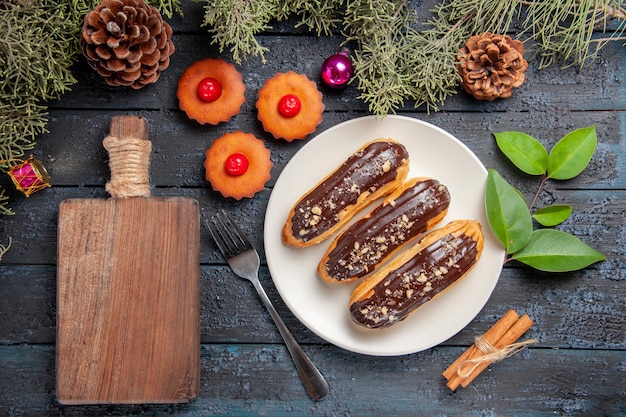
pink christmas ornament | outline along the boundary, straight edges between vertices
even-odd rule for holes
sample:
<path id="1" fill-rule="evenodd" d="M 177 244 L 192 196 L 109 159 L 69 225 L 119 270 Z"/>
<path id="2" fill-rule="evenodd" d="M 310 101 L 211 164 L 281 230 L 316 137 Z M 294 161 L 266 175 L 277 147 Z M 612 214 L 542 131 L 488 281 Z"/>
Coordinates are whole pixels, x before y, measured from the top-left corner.
<path id="1" fill-rule="evenodd" d="M 343 49 L 325 59 L 321 68 L 321 76 L 324 83 L 332 88 L 338 89 L 345 88 L 353 75 L 354 69 L 353 63 L 349 56 L 349 50 L 346 48 Z"/>

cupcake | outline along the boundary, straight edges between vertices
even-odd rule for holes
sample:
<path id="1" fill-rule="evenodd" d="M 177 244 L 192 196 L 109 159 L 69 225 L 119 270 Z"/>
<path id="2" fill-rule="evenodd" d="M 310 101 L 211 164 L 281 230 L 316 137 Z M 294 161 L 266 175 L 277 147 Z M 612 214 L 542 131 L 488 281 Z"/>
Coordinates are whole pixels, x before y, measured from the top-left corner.
<path id="1" fill-rule="evenodd" d="M 315 131 L 321 121 L 324 108 L 322 93 L 318 89 L 316 84 L 305 75 L 290 71 L 286 73 L 279 73 L 266 81 L 264 85 L 259 91 L 256 105 L 258 112 L 258 118 L 261 122 L 264 129 L 278 139 L 283 139 L 290 142 L 296 139 L 303 139 Z"/>
<path id="2" fill-rule="evenodd" d="M 212 59 L 208 58 L 194 63 L 185 70 L 178 82 L 177 96 L 179 100 L 179 106 L 187 115 L 191 119 L 195 120 L 201 124 L 217 125 L 218 123 L 227 121 L 240 112 L 241 106 L 244 102 L 245 85 L 241 74 L 234 65 L 220 59 Z"/>
<path id="3" fill-rule="evenodd" d="M 251 134 L 238 131 L 227 133 L 215 140 L 207 150 L 204 165 L 206 172 L 206 180 L 211 183 L 212 188 L 220 193 L 225 197 L 230 197 L 239 200 L 245 197 L 250 199 L 258 192 L 264 189 L 265 184 L 271 177 L 270 172 L 273 164 L 270 158 L 270 151 L 265 146 L 264 142 Z"/>

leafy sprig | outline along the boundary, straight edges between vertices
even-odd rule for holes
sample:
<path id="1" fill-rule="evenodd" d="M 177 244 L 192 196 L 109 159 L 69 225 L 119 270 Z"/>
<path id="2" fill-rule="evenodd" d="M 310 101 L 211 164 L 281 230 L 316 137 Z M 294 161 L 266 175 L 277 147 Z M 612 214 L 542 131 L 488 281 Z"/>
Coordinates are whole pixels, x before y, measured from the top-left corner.
<path id="1" fill-rule="evenodd" d="M 485 197 L 487 216 L 491 229 L 505 248 L 506 254 L 505 262 L 515 260 L 540 270 L 552 272 L 561 272 L 578 270 L 605 259 L 604 255 L 586 244 L 571 234 L 551 228 L 565 221 L 571 215 L 573 208 L 568 205 L 553 205 L 532 211 L 538 196 L 548 180 L 569 180 L 579 175 L 588 165 L 595 151 L 597 140 L 596 130 L 594 125 L 572 131 L 559 140 L 549 153 L 538 140 L 522 132 L 503 132 L 494 134 L 498 146 L 514 165 L 527 174 L 532 175 L 541 175 L 542 179 L 532 202 L 528 206 L 522 193 L 511 185 L 494 169 L 489 169 Z M 533 218 L 545 228 L 534 229 Z"/>

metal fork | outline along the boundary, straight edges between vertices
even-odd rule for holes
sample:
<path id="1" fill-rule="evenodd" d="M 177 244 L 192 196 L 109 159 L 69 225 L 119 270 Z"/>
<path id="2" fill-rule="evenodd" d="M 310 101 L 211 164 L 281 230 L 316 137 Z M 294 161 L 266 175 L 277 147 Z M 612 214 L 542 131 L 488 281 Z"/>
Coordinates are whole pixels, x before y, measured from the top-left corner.
<path id="1" fill-rule="evenodd" d="M 323 399 L 328 394 L 329 388 L 326 381 L 319 371 L 306 355 L 279 316 L 262 286 L 258 276 L 260 262 L 258 254 L 254 247 L 237 225 L 233 222 L 228 214 L 224 212 L 219 212 L 206 223 L 212 237 L 223 256 L 235 274 L 252 282 L 263 303 L 268 310 L 278 329 L 294 362 L 305 388 L 312 399 L 318 401 Z"/>

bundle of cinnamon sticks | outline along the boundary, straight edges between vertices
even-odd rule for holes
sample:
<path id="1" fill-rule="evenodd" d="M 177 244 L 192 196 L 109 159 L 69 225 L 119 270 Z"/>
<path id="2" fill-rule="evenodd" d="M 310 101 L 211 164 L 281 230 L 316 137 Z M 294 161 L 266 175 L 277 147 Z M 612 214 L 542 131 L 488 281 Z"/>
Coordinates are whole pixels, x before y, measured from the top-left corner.
<path id="1" fill-rule="evenodd" d="M 452 390 L 456 390 L 460 384 L 464 388 L 492 363 L 501 360 L 514 354 L 527 345 L 536 342 L 535 338 L 524 342 L 516 342 L 534 323 L 525 313 L 521 318 L 515 310 L 511 309 L 500 319 L 483 335 L 476 338 L 474 343 L 455 361 L 443 372 L 443 376 L 448 380 L 447 386 Z"/>

